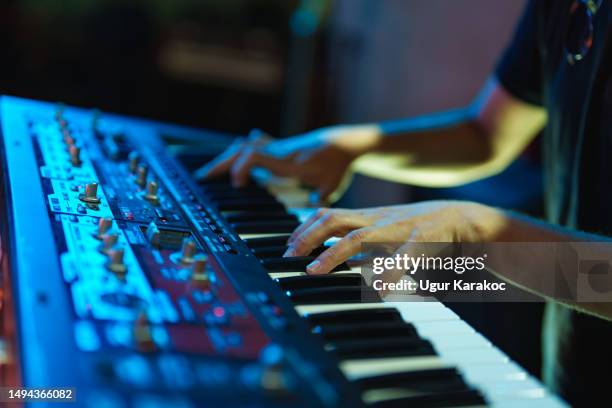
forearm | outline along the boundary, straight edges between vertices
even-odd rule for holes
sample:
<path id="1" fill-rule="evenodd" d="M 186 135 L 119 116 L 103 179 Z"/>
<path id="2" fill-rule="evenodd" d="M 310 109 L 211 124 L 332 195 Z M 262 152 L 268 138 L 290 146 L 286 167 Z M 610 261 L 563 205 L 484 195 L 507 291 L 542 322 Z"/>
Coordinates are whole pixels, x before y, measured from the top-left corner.
<path id="1" fill-rule="evenodd" d="M 378 136 L 367 154 L 361 156 L 354 164 L 354 169 L 361 173 L 395 182 L 432 187 L 440 187 L 458 185 L 493 174 L 497 170 L 492 167 L 492 150 L 489 135 L 478 123 L 473 110 L 466 108 L 458 110 L 409 119 L 386 122 L 377 125 Z"/>
<path id="2" fill-rule="evenodd" d="M 526 290 L 544 297 L 567 305 L 578 310 L 612 320 L 612 296 L 609 303 L 600 301 L 602 290 L 612 287 L 612 278 L 606 274 L 598 274 L 596 281 L 590 278 L 588 283 L 597 287 L 578 285 L 584 273 L 582 262 L 595 259 L 601 262 L 612 260 L 612 240 L 608 237 L 555 226 L 535 219 L 518 214 L 495 209 L 487 209 L 481 216 L 478 228 L 494 242 L 491 246 L 495 253 L 490 253 L 488 263 L 489 271 L 500 278 Z"/>
<path id="3" fill-rule="evenodd" d="M 477 114 L 472 106 L 463 108 L 416 117 L 382 122 L 377 125 L 380 130 L 381 136 L 373 147 L 372 153 L 412 153 L 424 162 L 426 158 L 443 163 L 448 160 L 439 160 L 440 154 L 454 160 L 472 161 L 471 157 L 482 157 L 486 150 L 482 145 L 484 133 L 477 125 Z M 459 159 L 450 156 L 444 151 L 454 147 L 461 148 Z M 461 146 L 460 141 L 467 142 L 468 146 Z"/>
<path id="4" fill-rule="evenodd" d="M 524 149 L 546 123 L 546 111 L 540 107 L 530 105 L 515 98 L 503 89 L 496 80 L 492 79 L 486 85 L 476 99 L 466 108 L 416 118 L 362 126 L 357 145 L 360 158 L 354 162 L 354 169 L 359 172 L 392 181 L 430 187 L 440 187 L 455 186 L 493 175 L 505 169 Z"/>

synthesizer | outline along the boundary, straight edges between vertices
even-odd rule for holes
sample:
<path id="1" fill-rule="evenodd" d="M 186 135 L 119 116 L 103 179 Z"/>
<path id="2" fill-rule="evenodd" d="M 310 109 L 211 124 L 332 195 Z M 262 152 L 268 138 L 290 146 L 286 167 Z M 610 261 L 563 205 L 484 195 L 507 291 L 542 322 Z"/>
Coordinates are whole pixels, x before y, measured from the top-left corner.
<path id="1" fill-rule="evenodd" d="M 167 141 L 197 142 L 212 156 L 232 140 L 227 135 L 44 102 L 5 97 L 0 100 L 1 152 L 0 210 L 1 324 L 0 372 L 3 386 L 73 388 L 76 399 L 65 406 L 92 407 L 464 407 L 565 407 L 564 403 L 443 304 L 416 296 L 413 302 L 362 301 L 362 278 L 358 269 L 343 263 L 330 276 L 305 276 L 305 267 L 322 247 L 309 257 L 283 258 L 288 234 L 299 224 L 301 211 L 296 208 L 307 194 L 292 183 L 255 182 L 245 188 L 233 188 L 227 179 L 197 184 L 190 176 L 188 160 L 178 161 Z M 44 406 L 45 401 L 29 400 L 23 406 Z"/>

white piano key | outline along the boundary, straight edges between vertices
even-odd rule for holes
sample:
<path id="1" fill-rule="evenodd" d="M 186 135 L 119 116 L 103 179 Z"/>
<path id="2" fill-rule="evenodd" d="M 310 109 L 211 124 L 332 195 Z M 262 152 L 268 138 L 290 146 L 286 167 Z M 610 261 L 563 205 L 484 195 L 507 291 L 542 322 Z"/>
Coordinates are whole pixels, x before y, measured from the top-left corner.
<path id="1" fill-rule="evenodd" d="M 557 397 L 550 394 L 548 394 L 541 398 L 529 400 L 529 399 L 514 400 L 498 401 L 494 401 L 490 406 L 493 408 L 557 408 L 568 407 L 568 405 Z"/>
<path id="2" fill-rule="evenodd" d="M 382 308 L 391 308 L 393 307 L 385 303 L 346 303 L 344 304 L 326 304 L 304 305 L 297 305 L 296 308 L 297 312 L 303 316 L 306 316 L 312 314 L 330 312 L 335 312 L 349 310 L 365 309 Z"/>
<path id="3" fill-rule="evenodd" d="M 441 360 L 436 356 L 420 356 L 416 357 L 377 358 L 373 359 L 359 359 L 340 361 L 340 368 L 347 377 L 352 380 L 368 376 L 379 375 L 401 372 L 417 371 L 422 370 L 437 368 L 449 367 L 449 365 Z"/>
<path id="4" fill-rule="evenodd" d="M 501 403 L 505 404 L 511 401 L 519 401 L 525 403 L 534 403 L 534 406 L 540 406 L 537 403 L 548 398 L 552 395 L 547 392 L 543 386 L 531 383 L 515 382 L 504 384 L 504 387 L 499 387 L 499 384 L 486 386 L 482 385 L 479 386 L 485 398 L 495 406 Z M 559 407 L 563 405 L 556 405 Z"/>
<path id="5" fill-rule="evenodd" d="M 308 275 L 304 272 L 298 271 L 289 271 L 285 272 L 272 272 L 268 274 L 272 279 L 288 277 L 301 276 L 306 276 Z M 355 273 L 350 270 L 347 270 L 343 271 L 338 271 L 332 273 L 335 274 L 339 274 L 337 275 L 344 274 L 350 274 Z"/>
<path id="6" fill-rule="evenodd" d="M 310 314 L 351 310 L 379 308 L 390 308 L 397 309 L 396 305 L 384 302 L 378 303 L 359 303 L 329 304 L 301 305 L 296 306 L 296 310 L 301 314 Z M 422 310 L 418 310 L 418 313 L 413 312 L 413 306 L 404 309 L 404 311 L 399 310 L 404 320 L 410 322 L 410 320 L 405 318 L 404 313 L 407 309 L 410 315 L 417 317 L 416 321 L 424 321 L 458 319 L 456 315 L 447 313 L 445 306 L 440 303 L 422 302 L 417 304 L 423 306 Z"/>
<path id="7" fill-rule="evenodd" d="M 255 168 L 251 173 L 252 177 L 257 181 L 257 183 L 263 186 L 280 201 L 288 207 L 292 208 L 309 207 L 311 191 L 302 187 L 300 182 L 296 179 L 291 178 L 279 177 L 272 174 L 267 170 L 262 168 Z"/>
<path id="8" fill-rule="evenodd" d="M 533 398 L 540 398 L 548 394 L 543 385 L 532 378 L 529 377 L 523 380 L 517 381 L 489 382 L 485 388 L 487 393 L 494 399 L 507 399 L 519 397 L 528 399 Z M 480 385 L 483 386 L 485 383 L 481 381 Z"/>
<path id="9" fill-rule="evenodd" d="M 459 369 L 467 383 L 480 390 L 489 402 L 494 406 L 498 406 L 498 402 L 506 404 L 510 401 L 523 401 L 527 403 L 541 400 L 546 401 L 547 406 L 560 408 L 565 406 L 559 400 L 555 401 L 556 405 L 547 405 L 552 403 L 550 394 L 545 389 L 539 382 L 531 377 L 513 362 L 508 363 L 483 365 L 473 364 L 463 364 Z"/>
<path id="10" fill-rule="evenodd" d="M 505 361 L 497 362 L 487 361 L 481 350 L 463 354 L 461 358 L 454 358 L 447 353 L 440 356 L 440 359 L 446 363 L 454 364 L 461 373 L 465 381 L 481 391 L 494 407 L 499 402 L 505 402 L 514 400 L 527 402 L 541 400 L 547 400 L 550 396 L 542 385 L 530 376 L 515 363 L 511 361 L 497 348 L 493 347 L 493 360 L 497 359 L 496 355 L 503 356 Z M 557 405 L 551 405 L 557 407 L 564 407 L 561 402 L 557 400 Z"/>
<path id="11" fill-rule="evenodd" d="M 488 347 L 482 348 L 478 347 L 472 348 L 448 348 L 438 347 L 436 350 L 442 359 L 458 365 L 467 364 L 473 365 L 495 363 L 506 363 L 510 361 L 509 358 L 495 347 Z"/>
<path id="12" fill-rule="evenodd" d="M 268 274 L 272 279 L 290 277 L 300 276 L 304 276 L 307 274 L 303 272 L 274 272 Z"/>
<path id="13" fill-rule="evenodd" d="M 258 238 L 266 238 L 285 235 L 287 234 L 283 233 L 246 233 L 244 234 L 239 234 L 239 237 L 243 240 Z"/>
<path id="14" fill-rule="evenodd" d="M 438 348 L 451 349 L 455 348 L 476 347 L 486 348 L 493 347 L 491 342 L 463 321 L 459 319 L 455 320 L 445 320 L 412 322 L 417 329 L 420 335 L 429 339 Z"/>
<path id="15" fill-rule="evenodd" d="M 427 298 L 416 295 L 412 298 L 415 301 L 393 302 L 386 302 L 386 304 L 397 309 L 401 314 L 403 319 L 408 322 L 413 323 L 425 321 L 444 320 L 460 320 L 460 318 L 450 309 L 445 306 L 441 303 L 436 301 L 427 301 Z"/>
<path id="16" fill-rule="evenodd" d="M 414 324 L 422 335 L 432 336 L 455 335 L 460 334 L 477 335 L 476 331 L 464 322 L 458 318 L 456 319 L 448 318 L 450 319 L 436 320 L 425 320 L 427 321 L 412 320 L 411 323 Z"/>
<path id="17" fill-rule="evenodd" d="M 482 383 L 489 382 L 494 383 L 498 382 L 519 381 L 523 381 L 529 378 L 529 375 L 519 366 L 513 362 L 507 363 L 483 365 L 467 365 L 460 368 L 464 378 L 467 381 L 475 383 Z"/>
<path id="18" fill-rule="evenodd" d="M 272 279 L 285 277 L 300 276 L 306 276 L 307 274 L 301 271 L 288 271 L 284 272 L 273 272 L 268 274 Z M 344 270 L 331 272 L 331 274 L 360 274 L 361 272 L 359 267 L 352 267 L 348 270 Z"/>
<path id="19" fill-rule="evenodd" d="M 407 389 L 406 388 L 396 387 L 397 388 L 375 389 L 371 390 L 367 390 L 363 395 L 363 399 L 366 404 L 373 404 L 378 402 L 390 400 L 394 399 L 407 398 L 422 395 L 422 393 L 420 392 Z M 486 405 L 465 405 L 461 408 L 477 408 L 486 407 Z"/>

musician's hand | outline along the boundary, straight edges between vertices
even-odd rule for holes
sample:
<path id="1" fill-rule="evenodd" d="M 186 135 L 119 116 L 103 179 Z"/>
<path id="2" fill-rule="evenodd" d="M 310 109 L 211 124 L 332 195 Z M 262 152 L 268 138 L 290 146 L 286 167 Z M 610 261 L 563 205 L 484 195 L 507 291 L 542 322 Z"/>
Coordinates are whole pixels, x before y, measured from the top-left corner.
<path id="1" fill-rule="evenodd" d="M 476 203 L 456 201 L 427 201 L 419 203 L 406 205 L 355 210 L 337 209 L 320 209 L 295 230 L 288 242 L 289 248 L 284 256 L 305 256 L 332 237 L 342 237 L 339 241 L 321 254 L 306 268 L 309 274 L 322 274 L 330 272 L 334 267 L 360 252 L 362 243 L 396 243 L 400 246 L 409 242 L 484 242 L 494 240 L 496 233 L 504 227 L 506 218 L 502 211 Z"/>
<path id="2" fill-rule="evenodd" d="M 317 190 L 322 201 L 336 190 L 347 173 L 352 160 L 369 150 L 378 136 L 377 126 L 339 126 L 319 129 L 305 134 L 285 139 L 275 140 L 258 130 L 252 131 L 248 138 L 238 140 L 222 154 L 195 172 L 195 178 L 204 180 L 213 178 L 230 172 L 233 183 L 236 187 L 243 186 L 248 180 L 252 167 L 264 167 L 279 176 L 296 178 L 305 184 Z"/>

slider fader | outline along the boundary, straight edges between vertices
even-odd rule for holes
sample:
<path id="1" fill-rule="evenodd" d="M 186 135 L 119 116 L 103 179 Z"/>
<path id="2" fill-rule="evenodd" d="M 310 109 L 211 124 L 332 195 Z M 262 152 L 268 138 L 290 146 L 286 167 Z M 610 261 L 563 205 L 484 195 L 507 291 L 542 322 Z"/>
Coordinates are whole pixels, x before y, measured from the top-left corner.
<path id="1" fill-rule="evenodd" d="M 220 215 L 207 196 L 215 191 L 200 188 L 168 153 L 156 123 L 48 103 L 5 97 L 1 99 L 2 148 L 1 221 L 3 290 L 2 333 L 8 352 L 2 367 L 3 385 L 30 387 L 74 387 L 77 399 L 67 407 L 268 407 L 285 406 L 322 407 L 361 406 L 359 395 L 341 373 L 337 362 L 296 312 L 282 290 L 271 280 L 262 265 Z"/>

